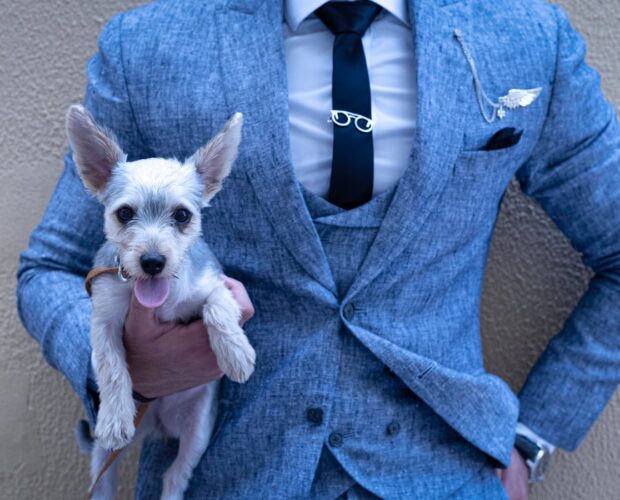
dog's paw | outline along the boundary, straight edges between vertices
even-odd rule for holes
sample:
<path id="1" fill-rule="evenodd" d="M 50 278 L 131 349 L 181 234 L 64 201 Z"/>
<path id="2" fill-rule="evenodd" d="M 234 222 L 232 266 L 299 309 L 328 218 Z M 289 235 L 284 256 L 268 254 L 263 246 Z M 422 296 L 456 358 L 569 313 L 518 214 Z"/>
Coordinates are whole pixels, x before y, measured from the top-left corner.
<path id="1" fill-rule="evenodd" d="M 232 380 L 239 383 L 243 383 L 247 381 L 254 371 L 256 355 L 254 350 L 241 328 L 239 328 L 233 333 L 229 332 L 225 333 L 220 331 L 213 332 L 210 336 L 211 346 L 216 355 L 218 364 L 221 370 Z"/>
<path id="2" fill-rule="evenodd" d="M 188 480 L 180 481 L 175 478 L 171 477 L 170 473 L 166 473 L 164 477 L 162 493 L 159 500 L 183 500 L 184 496 L 184 491 L 187 486 Z M 180 485 L 177 483 L 183 483 Z"/>
<path id="3" fill-rule="evenodd" d="M 184 496 L 183 492 L 169 492 L 164 489 L 160 498 L 160 500 L 183 500 Z"/>
<path id="4" fill-rule="evenodd" d="M 247 340 L 246 336 L 243 336 L 245 346 L 241 346 L 233 349 L 229 358 L 224 360 L 221 369 L 230 379 L 238 383 L 245 383 L 254 372 L 256 355 L 254 350 Z"/>
<path id="5" fill-rule="evenodd" d="M 95 436 L 99 445 L 107 450 L 114 450 L 122 448 L 128 445 L 133 438 L 135 433 L 134 420 L 134 408 L 122 410 L 114 412 L 107 410 L 103 405 L 99 411 L 95 428 Z"/>

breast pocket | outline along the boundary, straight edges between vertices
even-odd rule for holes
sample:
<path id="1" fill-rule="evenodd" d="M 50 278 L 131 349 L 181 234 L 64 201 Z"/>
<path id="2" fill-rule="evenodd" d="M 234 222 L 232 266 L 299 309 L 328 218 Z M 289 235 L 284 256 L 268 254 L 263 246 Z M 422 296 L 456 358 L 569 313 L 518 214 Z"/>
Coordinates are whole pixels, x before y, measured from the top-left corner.
<path id="1" fill-rule="evenodd" d="M 478 211 L 484 212 L 485 207 L 495 210 L 514 174 L 527 158 L 528 154 L 519 143 L 510 147 L 494 150 L 462 150 L 457 157 L 453 167 L 451 184 L 454 191 L 454 199 L 461 199 L 470 207 L 476 206 Z"/>
<path id="2" fill-rule="evenodd" d="M 467 178 L 477 178 L 481 176 L 486 176 L 494 174 L 498 174 L 507 169 L 518 161 L 519 156 L 515 154 L 515 149 L 519 146 L 517 145 L 506 148 L 488 151 L 484 150 L 475 150 L 471 151 L 463 150 L 459 154 L 454 165 L 454 175 L 461 176 Z"/>
<path id="3" fill-rule="evenodd" d="M 486 150 L 482 148 L 497 130 L 492 129 L 474 135 L 478 137 L 464 137 L 463 148 L 457 156 L 453 169 L 453 175 L 464 180 L 492 181 L 507 182 L 514 173 L 528 158 L 531 150 L 531 133 L 527 130 L 523 132 L 519 141 L 515 144 L 497 149 Z M 511 125 L 520 129 L 519 125 Z"/>

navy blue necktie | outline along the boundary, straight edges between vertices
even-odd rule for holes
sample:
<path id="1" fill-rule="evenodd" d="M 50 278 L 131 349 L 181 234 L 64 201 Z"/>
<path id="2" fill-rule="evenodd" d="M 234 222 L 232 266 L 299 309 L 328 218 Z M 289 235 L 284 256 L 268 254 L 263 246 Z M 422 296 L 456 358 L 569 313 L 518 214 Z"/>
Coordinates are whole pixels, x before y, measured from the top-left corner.
<path id="1" fill-rule="evenodd" d="M 369 26 L 381 10 L 381 7 L 369 1 L 341 2 L 330 1 L 314 11 L 318 17 L 335 36 L 333 51 L 332 97 L 332 110 L 331 115 L 334 129 L 332 167 L 328 200 L 332 203 L 346 209 L 354 208 L 372 199 L 373 181 L 373 144 L 371 114 L 371 97 L 367 66 L 361 38 Z"/>

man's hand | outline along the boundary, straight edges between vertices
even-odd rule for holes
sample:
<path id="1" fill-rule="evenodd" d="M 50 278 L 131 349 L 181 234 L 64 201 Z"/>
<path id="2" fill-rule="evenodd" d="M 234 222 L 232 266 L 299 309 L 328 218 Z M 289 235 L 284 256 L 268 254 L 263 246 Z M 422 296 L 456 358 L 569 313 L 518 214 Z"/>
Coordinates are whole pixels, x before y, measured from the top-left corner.
<path id="1" fill-rule="evenodd" d="M 240 326 L 241 326 L 255 315 L 255 311 L 253 305 L 243 284 L 239 281 L 222 274 L 221 276 L 226 286 L 231 292 L 236 301 L 242 309 L 242 316 L 240 322 Z"/>
<path id="2" fill-rule="evenodd" d="M 211 349 L 206 328 L 201 319 L 186 325 L 159 322 L 155 317 L 155 309 L 144 308 L 133 295 L 124 325 L 123 340 L 126 352 L 126 358 L 134 391 L 147 398 L 160 397 L 213 381 L 223 376 L 223 372 L 219 369 L 215 355 Z M 242 310 L 241 326 L 254 315 L 254 308 L 242 283 L 222 274 L 223 280 Z"/>
<path id="3" fill-rule="evenodd" d="M 510 500 L 528 500 L 528 488 L 529 470 L 525 461 L 515 448 L 512 449 L 510 464 L 507 469 L 496 469 L 498 476 L 501 480 Z"/>

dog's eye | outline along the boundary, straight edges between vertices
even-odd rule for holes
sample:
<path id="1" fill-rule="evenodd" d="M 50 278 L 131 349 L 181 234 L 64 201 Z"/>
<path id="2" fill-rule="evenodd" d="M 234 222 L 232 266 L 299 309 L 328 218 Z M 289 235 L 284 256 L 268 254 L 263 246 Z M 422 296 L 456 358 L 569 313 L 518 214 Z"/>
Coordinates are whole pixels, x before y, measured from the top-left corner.
<path id="1" fill-rule="evenodd" d="M 191 217 L 191 214 L 187 209 L 183 208 L 179 208 L 175 210 L 174 215 L 173 215 L 176 222 L 180 224 L 184 224 L 188 223 Z"/>
<path id="2" fill-rule="evenodd" d="M 134 211 L 131 207 L 127 206 L 121 206 L 116 212 L 117 219 L 123 224 L 129 222 L 134 216 Z"/>

